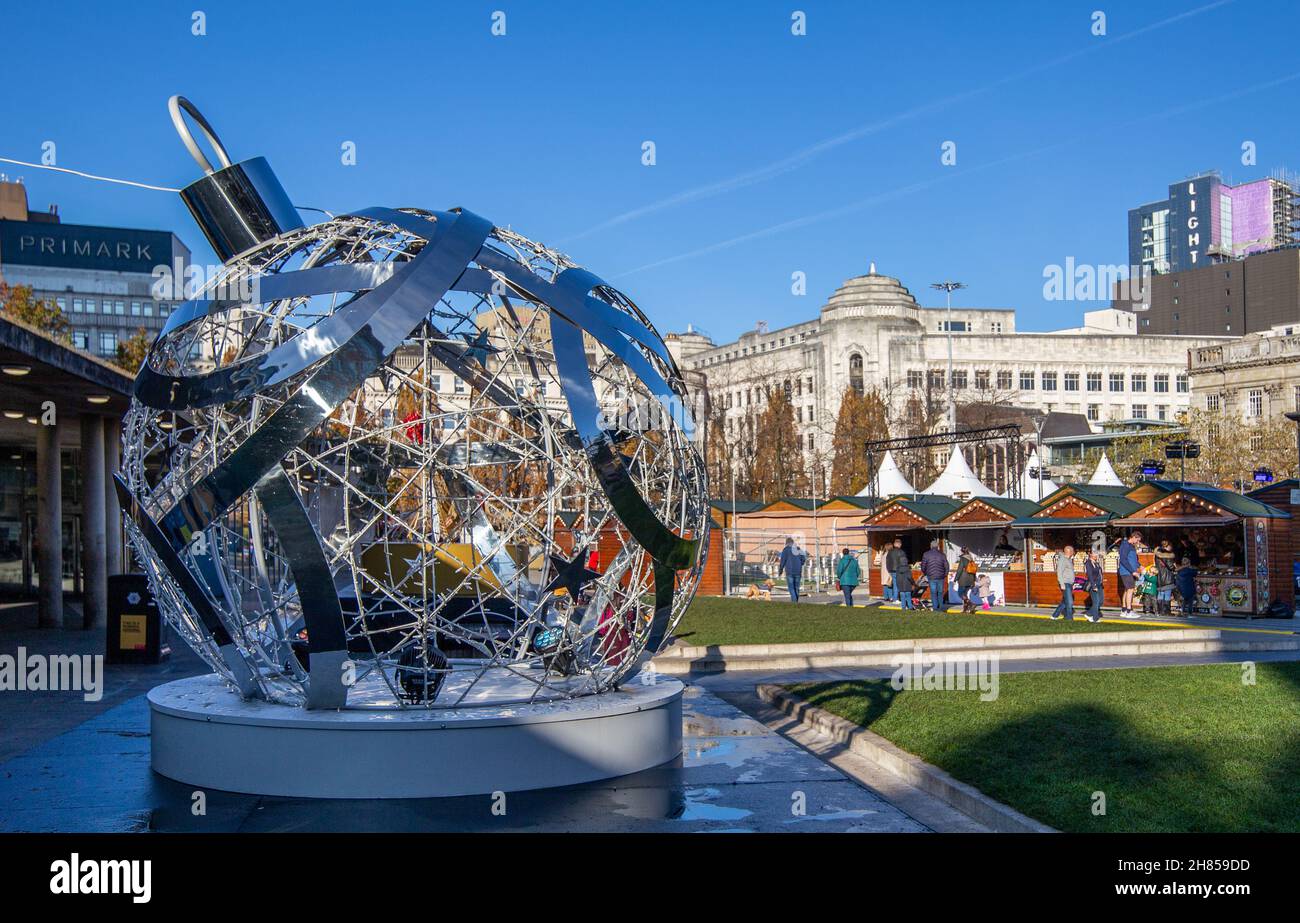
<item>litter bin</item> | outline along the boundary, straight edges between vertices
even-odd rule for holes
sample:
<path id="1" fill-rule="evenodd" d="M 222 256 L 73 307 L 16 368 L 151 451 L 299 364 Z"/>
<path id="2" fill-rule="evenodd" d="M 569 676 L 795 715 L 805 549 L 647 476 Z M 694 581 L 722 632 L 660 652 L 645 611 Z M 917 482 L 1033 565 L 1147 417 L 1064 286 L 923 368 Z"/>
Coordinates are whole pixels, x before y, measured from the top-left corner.
<path id="1" fill-rule="evenodd" d="M 149 587 L 146 576 L 141 573 L 108 576 L 107 648 L 105 661 L 113 663 L 157 664 L 171 655 L 165 626 Z"/>

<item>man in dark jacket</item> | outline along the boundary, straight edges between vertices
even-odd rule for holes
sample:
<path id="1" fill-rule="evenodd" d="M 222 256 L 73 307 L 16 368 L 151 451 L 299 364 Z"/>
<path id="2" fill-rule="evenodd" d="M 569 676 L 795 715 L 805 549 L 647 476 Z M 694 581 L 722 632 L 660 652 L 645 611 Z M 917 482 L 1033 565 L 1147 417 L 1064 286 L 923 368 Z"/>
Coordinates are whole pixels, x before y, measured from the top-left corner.
<path id="1" fill-rule="evenodd" d="M 1089 596 L 1089 606 L 1087 612 L 1087 617 L 1090 622 L 1099 622 L 1101 618 L 1101 609 L 1104 597 L 1104 576 L 1103 563 L 1099 553 L 1095 548 L 1089 552 L 1085 562 L 1085 574 L 1086 586 Z"/>
<path id="2" fill-rule="evenodd" d="M 785 545 L 779 557 L 778 576 L 784 573 L 787 579 L 787 586 L 791 601 L 795 603 L 799 602 L 801 576 L 805 560 L 805 556 L 800 549 L 795 546 L 792 538 L 787 538 Z"/>
<path id="3" fill-rule="evenodd" d="M 934 612 L 947 612 L 947 580 L 949 568 L 948 561 L 941 549 L 941 542 L 937 539 L 931 542 L 930 549 L 923 554 L 920 564 L 923 575 L 928 583 L 931 595 Z"/>
<path id="4" fill-rule="evenodd" d="M 891 548 L 887 553 L 886 566 L 894 578 L 894 591 L 896 596 L 902 591 L 903 585 L 900 581 L 900 575 L 906 578 L 906 587 L 910 598 L 911 584 L 911 566 L 906 551 L 902 546 L 902 539 L 896 537 Z"/>
<path id="5" fill-rule="evenodd" d="M 1181 599 L 1181 614 L 1187 616 L 1192 614 L 1196 601 L 1196 579 L 1199 572 L 1190 557 L 1184 556 L 1176 575 L 1176 582 L 1179 595 Z"/>

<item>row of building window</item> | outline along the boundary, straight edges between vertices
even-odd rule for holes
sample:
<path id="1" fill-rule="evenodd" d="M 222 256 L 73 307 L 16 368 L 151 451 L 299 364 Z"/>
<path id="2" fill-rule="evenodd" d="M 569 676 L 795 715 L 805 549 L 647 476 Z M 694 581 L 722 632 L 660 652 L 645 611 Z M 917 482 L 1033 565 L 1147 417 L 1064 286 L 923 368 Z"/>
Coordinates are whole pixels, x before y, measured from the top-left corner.
<path id="1" fill-rule="evenodd" d="M 729 391 L 722 397 L 724 409 L 728 410 L 761 403 L 765 395 L 770 393 L 770 386 L 758 386 L 741 390 Z M 804 396 L 805 386 L 809 396 L 814 396 L 813 379 L 812 375 L 804 378 L 785 379 L 782 384 L 787 396 L 791 399 Z"/>
<path id="2" fill-rule="evenodd" d="M 794 334 L 787 337 L 774 338 L 754 346 L 731 351 L 697 360 L 692 364 L 692 368 L 699 368 L 770 350 L 774 350 L 789 345 L 794 345 L 807 339 L 809 335 L 816 332 L 816 329 Z"/>
<path id="3" fill-rule="evenodd" d="M 63 313 L 81 314 L 95 314 L 127 316 L 129 303 L 129 315 L 137 317 L 154 317 L 156 309 L 158 317 L 168 317 L 172 308 L 171 303 L 148 300 L 141 301 L 133 300 L 129 302 L 123 300 L 80 297 L 57 296 L 53 299 Z"/>
<path id="4" fill-rule="evenodd" d="M 1265 416 L 1265 390 L 1261 388 L 1250 389 L 1245 393 L 1244 400 L 1245 416 L 1249 419 L 1257 419 Z M 1224 408 L 1223 396 L 1217 393 L 1210 393 L 1205 396 L 1206 411 L 1217 412 Z M 1300 412 L 1300 385 L 1293 387 L 1293 409 Z"/>
<path id="5" fill-rule="evenodd" d="M 1056 391 L 1060 385 L 1067 392 L 1080 392 L 1081 376 L 1079 372 L 1046 372 L 1020 371 L 1016 377 L 1010 370 L 997 370 L 996 375 L 996 390 L 1013 390 L 1013 382 L 1018 381 L 1018 389 L 1024 391 L 1037 390 Z M 907 387 L 919 389 L 927 385 L 936 389 L 946 388 L 946 376 L 944 370 L 932 369 L 927 372 L 912 370 L 907 371 Z M 1171 375 L 1167 373 L 1156 373 L 1150 376 L 1151 391 L 1155 393 L 1170 393 Z M 1148 375 L 1144 373 L 1131 373 L 1127 378 L 1128 390 L 1138 393 L 1148 392 Z M 1088 392 L 1101 392 L 1103 388 L 1103 374 L 1099 372 L 1088 372 L 1082 382 Z M 1107 391 L 1116 393 L 1125 391 L 1126 373 L 1112 371 L 1109 375 Z M 989 391 L 994 374 L 988 370 L 977 370 L 974 374 L 974 388 Z M 970 377 L 966 370 L 955 370 L 952 374 L 952 386 L 955 391 L 969 387 Z M 1190 389 L 1188 375 L 1179 374 L 1173 377 L 1177 393 L 1188 393 Z"/>

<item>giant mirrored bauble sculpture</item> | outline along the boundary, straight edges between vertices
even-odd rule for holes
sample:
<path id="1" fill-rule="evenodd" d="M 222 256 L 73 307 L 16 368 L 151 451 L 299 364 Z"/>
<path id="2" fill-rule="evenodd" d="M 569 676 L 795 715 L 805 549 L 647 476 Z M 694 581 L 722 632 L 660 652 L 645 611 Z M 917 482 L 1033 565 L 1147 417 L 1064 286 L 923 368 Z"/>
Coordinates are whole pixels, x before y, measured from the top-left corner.
<path id="1" fill-rule="evenodd" d="M 561 701 L 616 689 L 663 643 L 690 601 L 698 582 L 709 525 L 705 479 L 681 374 L 651 322 L 628 297 L 563 255 L 463 209 L 367 208 L 304 226 L 263 159 L 231 164 L 203 118 L 179 97 L 172 105 L 197 120 L 222 163 L 213 167 L 182 133 L 208 174 L 181 194 L 224 263 L 219 274 L 171 314 L 143 364 L 124 426 L 124 454 L 119 485 L 131 541 L 168 623 L 244 699 L 315 708 L 462 709 L 477 705 Z"/>

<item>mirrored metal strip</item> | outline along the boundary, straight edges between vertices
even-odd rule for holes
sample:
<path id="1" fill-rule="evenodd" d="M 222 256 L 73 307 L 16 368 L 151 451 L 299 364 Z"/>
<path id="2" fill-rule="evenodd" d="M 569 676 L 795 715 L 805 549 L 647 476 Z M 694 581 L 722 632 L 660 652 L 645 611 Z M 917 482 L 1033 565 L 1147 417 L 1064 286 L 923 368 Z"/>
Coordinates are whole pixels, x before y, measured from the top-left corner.
<path id="1" fill-rule="evenodd" d="M 561 296 L 554 308 L 595 337 L 633 370 L 673 419 L 679 419 L 685 431 L 691 434 L 694 425 L 682 396 L 672 388 L 634 344 L 619 336 L 617 332 L 638 331 L 633 337 L 653 339 L 648 331 L 627 314 L 587 294 L 595 286 L 604 285 L 599 278 L 584 270 L 570 269 L 560 274 L 556 279 L 555 290 Z M 621 319 L 619 328 L 607 323 L 611 313 Z M 669 368 L 676 368 L 668 358 Z"/>
<path id="2" fill-rule="evenodd" d="M 298 594 L 310 655 L 346 652 L 347 640 L 342 611 L 320 540 L 302 505 L 301 499 L 282 467 L 277 465 L 256 484 L 257 497 L 278 540 L 280 553 L 286 562 Z M 325 706 L 334 701 L 340 706 L 346 701 L 347 690 L 337 666 L 337 658 L 309 657 L 309 672 L 313 704 Z"/>
<path id="3" fill-rule="evenodd" d="M 655 339 L 646 328 L 629 315 L 600 300 L 587 296 L 591 285 L 605 285 L 599 278 L 584 270 L 571 269 L 559 274 L 555 284 L 546 282 L 522 267 L 509 261 L 485 247 L 479 256 L 480 263 L 499 272 L 535 300 L 574 323 L 605 346 L 637 375 L 673 419 L 679 419 L 687 433 L 693 431 L 694 423 L 684 400 L 651 364 L 635 345 L 619 334 L 623 333 L 650 341 Z M 670 369 L 677 369 L 660 343 L 654 351 L 665 356 Z M 613 317 L 618 317 L 617 327 L 607 321 Z"/>
<path id="4" fill-rule="evenodd" d="M 265 304 L 289 298 L 365 290 L 375 287 L 387 280 L 395 270 L 404 264 L 389 261 L 381 263 L 341 264 L 257 277 L 255 292 L 257 297 L 255 304 Z M 212 314 L 238 306 L 244 302 L 234 299 L 191 299 L 180 304 L 171 313 L 159 333 L 156 342 L 177 330 Z M 468 268 L 452 286 L 452 291 L 480 294 L 490 294 L 494 280 L 490 273 L 482 269 Z"/>
<path id="5" fill-rule="evenodd" d="M 586 362 L 581 330 L 565 318 L 552 317 L 551 332 L 557 367 L 572 418 L 597 477 L 618 518 L 642 547 L 659 563 L 677 569 L 690 566 L 695 557 L 697 542 L 679 537 L 665 526 L 647 503 L 633 480 L 609 435 L 600 424 L 600 409 Z"/>
<path id="6" fill-rule="evenodd" d="M 662 340 L 634 317 L 597 298 L 587 296 L 593 288 L 610 286 L 586 269 L 572 268 L 560 272 L 553 283 L 542 279 L 518 263 L 489 247 L 484 247 L 476 260 L 482 267 L 499 272 L 543 303 L 566 314 L 577 313 L 569 318 L 585 328 L 591 322 L 618 330 L 650 349 L 673 368 L 671 356 Z M 561 299 L 547 293 L 558 287 L 577 292 L 583 297 L 581 304 L 567 298 Z"/>
<path id="7" fill-rule="evenodd" d="M 658 651 L 664 640 L 671 621 L 676 575 L 672 568 L 656 562 L 654 566 L 654 582 L 655 586 L 654 613 L 645 649 L 652 655 Z"/>
<path id="8" fill-rule="evenodd" d="M 147 361 L 137 376 L 133 392 L 141 402 L 154 409 L 165 410 L 211 406 L 240 399 L 296 376 L 333 353 L 367 324 L 372 322 L 386 301 L 369 297 L 409 271 L 413 262 L 389 265 L 388 279 L 369 292 L 336 309 L 327 317 L 265 354 L 234 365 L 222 367 L 202 375 L 174 376 L 156 372 Z M 393 224 L 429 241 L 427 247 L 437 247 L 441 233 L 437 221 L 382 208 L 373 208 L 357 214 Z M 289 280 L 294 276 L 314 273 L 316 269 L 284 274 L 285 283 L 271 283 L 272 289 L 258 296 L 264 301 L 271 301 L 277 285 L 281 297 L 287 297 L 298 288 L 303 294 L 328 280 L 329 276 L 309 277 L 303 285 L 295 287 Z M 349 284 L 366 280 L 340 271 L 335 278 Z M 455 213 L 434 213 L 449 225 L 455 222 Z M 318 294 L 334 291 L 352 291 L 348 288 L 326 289 Z M 232 306 L 218 301 L 213 310 Z M 322 271 L 347 267 L 319 267 Z"/>
<path id="9" fill-rule="evenodd" d="M 430 306 L 440 299 L 487 237 L 492 224 L 469 212 L 454 216 L 440 244 L 427 246 L 409 265 L 410 269 L 362 297 L 380 303 L 368 312 L 372 320 L 323 363 L 302 386 L 225 460 L 182 497 L 159 524 L 168 539 L 183 544 L 191 534 L 214 520 L 277 464 L 363 382 L 425 317 Z"/>
<path id="10" fill-rule="evenodd" d="M 253 304 L 265 304 L 284 299 L 374 288 L 388 279 L 401 263 L 383 262 L 328 265 L 277 274 L 258 275 L 245 280 L 232 280 L 248 287 L 256 299 Z M 188 300 L 177 307 L 169 316 L 159 334 L 159 340 L 178 329 L 219 310 L 224 310 L 242 303 L 237 299 L 205 299 Z"/>
<path id="11" fill-rule="evenodd" d="M 200 621 L 220 648 L 233 642 L 232 638 L 200 585 L 180 559 L 178 551 L 167 539 L 160 528 L 144 510 L 120 476 L 114 473 L 113 478 L 121 509 L 130 515 L 166 570 L 193 608 Z"/>
<path id="12" fill-rule="evenodd" d="M 330 355 L 371 321 L 384 304 L 384 299 L 370 296 L 400 282 L 412 264 L 406 264 L 403 268 L 393 272 L 388 280 L 366 294 L 335 310 L 332 314 L 265 354 L 200 375 L 174 376 L 156 372 L 147 361 L 142 367 L 134 385 L 135 396 L 144 404 L 158 410 L 205 407 L 231 402 L 246 397 L 298 374 Z"/>

